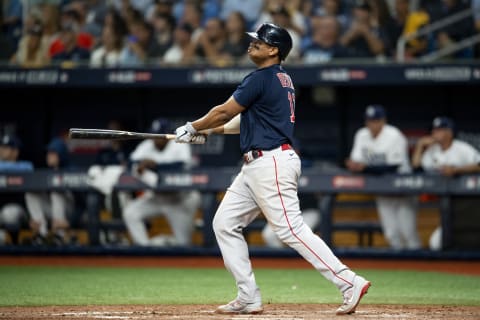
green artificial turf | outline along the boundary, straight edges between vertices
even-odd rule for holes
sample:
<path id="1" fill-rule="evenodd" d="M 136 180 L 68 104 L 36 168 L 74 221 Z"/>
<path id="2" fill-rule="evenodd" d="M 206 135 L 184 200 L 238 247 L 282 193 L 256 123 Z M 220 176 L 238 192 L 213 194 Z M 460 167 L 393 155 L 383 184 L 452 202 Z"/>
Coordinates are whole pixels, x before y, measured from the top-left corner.
<path id="1" fill-rule="evenodd" d="M 154 304 L 199 304 L 222 303 L 234 298 L 236 290 L 233 278 L 223 269 L 144 268 L 80 267 L 64 267 L 0 266 L 0 306 L 69 305 Z M 367 304 L 431 304 L 454 305 L 480 305 L 480 277 L 430 272 L 370 270 L 355 270 L 360 274 L 371 280 L 372 286 L 363 302 Z M 336 288 L 313 269 L 256 269 L 255 273 L 265 303 L 341 303 L 341 298 Z"/>

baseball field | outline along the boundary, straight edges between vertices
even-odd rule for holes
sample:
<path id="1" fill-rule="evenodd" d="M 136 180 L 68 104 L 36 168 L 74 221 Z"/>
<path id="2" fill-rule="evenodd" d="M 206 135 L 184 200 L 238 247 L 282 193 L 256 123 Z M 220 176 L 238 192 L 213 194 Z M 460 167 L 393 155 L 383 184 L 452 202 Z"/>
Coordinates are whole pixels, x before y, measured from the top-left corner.
<path id="1" fill-rule="evenodd" d="M 213 314 L 215 307 L 232 299 L 236 294 L 234 281 L 224 268 L 220 257 L 173 258 L 169 257 L 36 257 L 2 256 L 0 260 L 0 319 L 229 319 L 335 319 L 334 311 L 341 302 L 341 298 L 337 290 L 302 259 L 292 258 L 253 258 L 255 274 L 262 291 L 266 311 L 261 315 L 224 316 Z M 372 286 L 354 315 L 344 316 L 349 319 L 480 319 L 480 261 L 432 261 L 382 260 L 344 259 L 345 263 L 372 282 Z"/>

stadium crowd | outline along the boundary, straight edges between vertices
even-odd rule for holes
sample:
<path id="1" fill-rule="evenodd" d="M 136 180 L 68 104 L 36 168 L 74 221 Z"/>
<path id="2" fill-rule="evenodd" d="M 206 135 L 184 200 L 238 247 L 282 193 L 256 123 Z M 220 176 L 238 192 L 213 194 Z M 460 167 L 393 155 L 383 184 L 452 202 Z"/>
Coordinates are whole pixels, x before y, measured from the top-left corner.
<path id="1" fill-rule="evenodd" d="M 267 0 L 263 1 L 243 0 L 106 0 L 3 0 L 0 9 L 0 22 L 2 29 L 0 36 L 0 59 L 11 65 L 28 68 L 55 65 L 66 67 L 84 66 L 99 67 L 131 67 L 148 65 L 183 65 L 204 63 L 216 66 L 236 65 L 249 63 L 245 56 L 249 41 L 244 32 L 255 29 L 263 22 L 272 22 L 288 29 L 293 39 L 293 49 L 286 63 L 318 64 L 328 62 L 338 58 L 396 60 L 397 44 L 399 37 L 411 34 L 428 24 L 470 8 L 476 9 L 480 8 L 480 0 Z M 473 15 L 437 30 L 429 35 L 407 41 L 405 59 L 414 59 L 424 54 L 444 48 L 476 34 L 480 29 L 480 12 L 474 11 Z M 451 54 L 448 58 L 474 58 L 480 55 L 473 45 Z"/>

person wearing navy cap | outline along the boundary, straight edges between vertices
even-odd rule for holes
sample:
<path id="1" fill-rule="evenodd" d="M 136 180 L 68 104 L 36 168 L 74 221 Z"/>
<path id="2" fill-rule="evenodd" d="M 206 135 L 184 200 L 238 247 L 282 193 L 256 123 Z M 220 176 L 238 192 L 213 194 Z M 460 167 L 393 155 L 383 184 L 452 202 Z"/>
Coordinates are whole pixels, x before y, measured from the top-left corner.
<path id="1" fill-rule="evenodd" d="M 6 235 L 9 234 L 11 243 L 18 243 L 18 234 L 20 230 L 22 222 L 27 216 L 26 211 L 22 203 L 24 199 L 15 199 L 13 195 L 9 195 L 7 202 L 0 202 L 0 227 L 6 230 L 0 229 L 0 244 L 6 243 L 7 241 Z M 29 161 L 19 160 L 20 151 L 22 146 L 20 139 L 16 136 L 12 134 L 7 134 L 0 138 L 0 172 L 5 173 L 10 173 L 29 172 L 33 170 L 33 164 Z"/>
<path id="2" fill-rule="evenodd" d="M 399 129 L 387 123 L 387 117 L 385 109 L 382 105 L 371 105 L 366 108 L 364 113 L 365 127 L 359 129 L 355 135 L 350 158 L 345 161 L 345 165 L 351 172 L 360 173 L 382 174 L 387 173 L 407 173 L 411 171 L 409 160 L 407 139 Z M 416 200 L 412 197 L 400 195 L 401 196 L 376 196 L 376 203 L 384 236 L 392 248 L 396 250 L 405 249 L 419 249 L 421 245 L 417 231 L 416 216 Z"/>
<path id="3" fill-rule="evenodd" d="M 433 119 L 431 126 L 432 126 L 431 134 L 420 138 L 416 144 L 412 157 L 412 165 L 418 171 L 423 171 L 433 173 L 438 173 L 448 177 L 455 176 L 455 175 L 472 173 L 480 171 L 480 154 L 478 150 L 466 142 L 456 139 L 455 136 L 456 127 L 455 123 L 450 117 L 440 116 Z M 432 234 L 429 241 L 430 249 L 434 250 L 438 250 L 442 249 L 443 245 L 441 240 L 442 236 L 441 227 L 438 227 Z"/>
<path id="4" fill-rule="evenodd" d="M 29 161 L 18 160 L 22 146 L 20 139 L 16 136 L 11 134 L 7 134 L 2 137 L 0 141 L 0 171 L 5 172 L 18 172 L 33 171 L 33 164 Z"/>
<path id="5" fill-rule="evenodd" d="M 123 210 L 123 218 L 127 228 L 133 244 L 141 246 L 187 246 L 191 244 L 194 225 L 194 216 L 201 203 L 201 197 L 199 192 L 195 190 L 163 193 L 150 191 L 146 191 L 141 195 L 127 203 Z M 148 139 L 141 142 L 130 155 L 131 172 L 147 184 L 156 186 L 159 171 L 190 169 L 193 165 L 191 146 L 187 144 L 180 144 L 164 139 Z M 150 238 L 144 221 L 164 215 L 170 225 L 173 235 L 160 235 Z M 157 118 L 150 125 L 150 133 L 162 134 L 171 132 L 171 125 L 169 120 L 165 118 Z"/>

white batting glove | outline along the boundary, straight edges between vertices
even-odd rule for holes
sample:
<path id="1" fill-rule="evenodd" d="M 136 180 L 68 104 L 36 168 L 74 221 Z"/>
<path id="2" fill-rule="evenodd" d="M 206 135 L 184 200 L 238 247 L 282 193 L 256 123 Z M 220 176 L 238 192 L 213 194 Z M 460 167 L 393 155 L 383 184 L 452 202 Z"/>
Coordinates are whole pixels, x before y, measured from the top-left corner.
<path id="1" fill-rule="evenodd" d="M 176 136 L 175 141 L 178 143 L 192 143 L 192 140 L 197 132 L 193 127 L 191 124 L 191 122 L 187 122 L 186 124 L 180 127 L 175 130 Z"/>
<path id="2" fill-rule="evenodd" d="M 204 144 L 206 142 L 207 138 L 207 136 L 203 134 L 198 134 L 200 135 L 194 135 L 192 138 L 190 143 L 193 144 Z"/>

